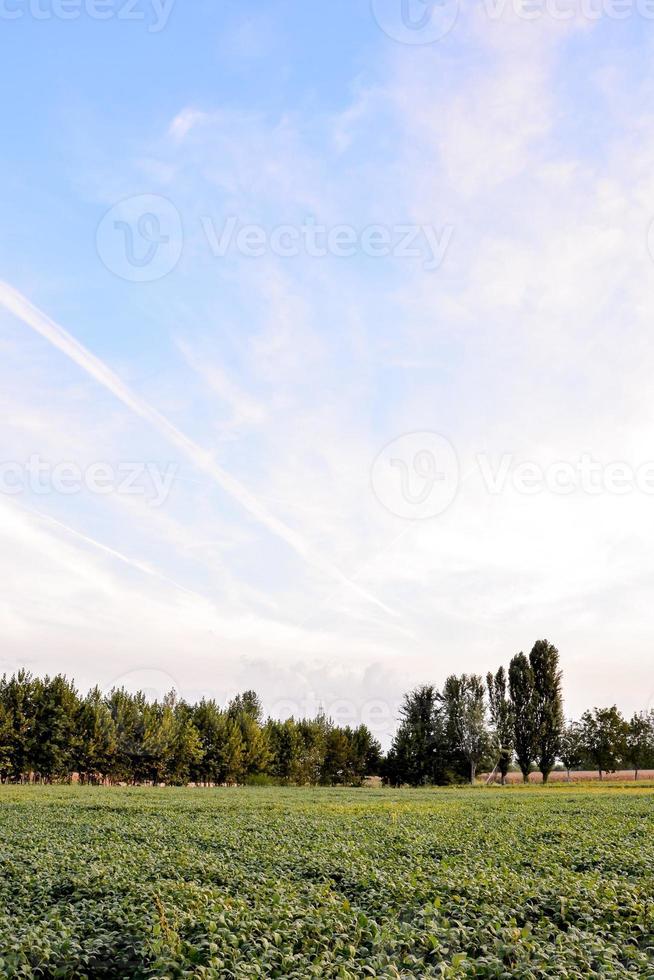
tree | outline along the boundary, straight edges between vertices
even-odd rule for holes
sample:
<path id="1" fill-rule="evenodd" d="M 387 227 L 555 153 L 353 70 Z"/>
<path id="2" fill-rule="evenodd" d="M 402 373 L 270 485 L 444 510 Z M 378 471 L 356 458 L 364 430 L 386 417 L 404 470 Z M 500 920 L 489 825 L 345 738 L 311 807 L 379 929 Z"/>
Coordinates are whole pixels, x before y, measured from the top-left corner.
<path id="1" fill-rule="evenodd" d="M 498 759 L 497 766 L 500 773 L 502 785 L 505 785 L 506 777 L 512 761 L 514 740 L 514 721 L 511 701 L 507 696 L 507 679 L 504 667 L 500 667 L 494 676 L 490 671 L 487 675 L 487 684 L 489 699 L 489 710 L 497 748 Z"/>
<path id="2" fill-rule="evenodd" d="M 350 763 L 350 744 L 346 732 L 339 728 L 330 726 L 327 736 L 321 776 L 321 783 L 328 785 L 346 785 L 351 782 L 352 774 Z"/>
<path id="3" fill-rule="evenodd" d="M 380 743 L 374 738 L 368 728 L 362 724 L 353 730 L 345 729 L 350 745 L 349 750 L 352 775 L 353 780 L 359 784 L 367 775 L 376 775 L 380 772 L 382 759 Z"/>
<path id="4" fill-rule="evenodd" d="M 77 731 L 77 720 L 80 702 L 74 686 L 64 677 L 60 675 L 53 678 L 46 677 L 35 682 L 33 690 L 33 703 L 34 707 L 33 722 L 29 744 L 29 756 L 32 769 L 37 777 L 49 782 L 55 779 L 70 779 L 73 769 Z"/>
<path id="5" fill-rule="evenodd" d="M 36 682 L 28 672 L 21 670 L 9 679 L 5 675 L 0 682 L 0 702 L 5 710 L 5 721 L 9 734 L 8 757 L 6 766 L 7 778 L 13 781 L 22 781 L 28 777 L 32 769 L 31 750 L 34 744 L 33 735 L 35 720 L 35 708 L 34 699 Z"/>
<path id="6" fill-rule="evenodd" d="M 236 721 L 240 728 L 244 748 L 242 778 L 246 779 L 250 777 L 265 774 L 272 759 L 272 755 L 268 741 L 267 732 L 249 713 L 243 713 Z"/>
<path id="7" fill-rule="evenodd" d="M 272 756 L 270 767 L 270 774 L 278 781 L 285 784 L 299 784 L 302 780 L 302 751 L 304 743 L 299 727 L 293 718 L 282 721 L 269 719 L 266 725 L 268 742 Z"/>
<path id="8" fill-rule="evenodd" d="M 193 723 L 198 733 L 201 755 L 191 766 L 191 774 L 195 781 L 205 783 L 220 783 L 225 781 L 227 728 L 229 723 L 234 724 L 217 704 L 215 700 L 202 699 L 193 709 Z M 242 741 L 238 732 L 239 747 L 238 754 L 238 767 L 242 753 Z"/>
<path id="9" fill-rule="evenodd" d="M 227 712 L 229 719 L 239 726 L 243 747 L 242 762 L 239 778 L 242 779 L 266 773 L 271 757 L 267 730 L 262 727 L 263 709 L 259 698 L 254 691 L 247 691 L 242 694 L 236 696 L 229 705 Z"/>
<path id="10" fill-rule="evenodd" d="M 244 776 L 246 750 L 239 723 L 226 715 L 224 726 L 223 736 L 220 747 L 218 774 L 218 782 L 230 785 L 237 783 Z"/>
<path id="11" fill-rule="evenodd" d="M 444 709 L 446 734 L 451 747 L 462 754 L 469 766 L 469 778 L 472 786 L 475 781 L 477 767 L 489 749 L 490 741 L 486 720 L 485 688 L 481 676 L 464 674 L 459 677 L 452 675 L 446 680 L 441 697 Z"/>
<path id="12" fill-rule="evenodd" d="M 562 691 L 562 676 L 559 667 L 559 651 L 546 640 L 538 640 L 529 655 L 529 661 L 533 683 L 533 702 L 531 712 L 531 721 L 533 726 L 532 745 L 545 784 L 558 756 L 564 723 Z"/>
<path id="13" fill-rule="evenodd" d="M 583 731 L 581 726 L 578 722 L 570 721 L 563 729 L 561 737 L 559 754 L 562 762 L 566 769 L 569 782 L 570 774 L 572 770 L 580 768 L 584 762 L 584 746 Z"/>
<path id="14" fill-rule="evenodd" d="M 260 699 L 254 690 L 248 690 L 236 696 L 230 703 L 228 709 L 228 714 L 233 718 L 239 718 L 245 715 L 258 724 L 261 724 L 263 716 L 263 708 Z"/>
<path id="15" fill-rule="evenodd" d="M 654 710 L 634 714 L 628 725 L 626 736 L 626 755 L 629 762 L 634 767 L 634 779 L 638 779 L 639 770 L 651 767 L 654 763 Z"/>
<path id="16" fill-rule="evenodd" d="M 116 726 L 109 707 L 105 702 L 97 685 L 80 704 L 77 722 L 77 740 L 76 765 L 83 782 L 106 778 L 112 771 L 115 764 L 116 743 Z"/>
<path id="17" fill-rule="evenodd" d="M 200 734 L 194 723 L 192 709 L 183 701 L 178 701 L 175 691 L 171 691 L 164 699 L 162 703 L 156 702 L 147 704 L 144 709 L 144 726 L 142 748 L 143 765 L 148 779 L 154 782 L 175 785 L 184 785 L 188 783 L 191 773 L 200 763 L 203 752 Z"/>
<path id="18" fill-rule="evenodd" d="M 9 712 L 2 702 L 0 702 L 0 782 L 5 782 L 9 776 L 11 768 L 13 733 L 12 720 Z"/>
<path id="19" fill-rule="evenodd" d="M 319 712 L 316 719 L 303 719 L 298 722 L 298 730 L 302 740 L 302 744 L 298 770 L 300 775 L 300 785 L 308 784 L 315 785 L 320 782 L 325 755 L 328 730 L 328 724 L 323 712 Z"/>
<path id="20" fill-rule="evenodd" d="M 446 760 L 446 745 L 439 696 L 435 686 L 424 685 L 405 695 L 400 712 L 400 723 L 387 758 L 386 778 L 395 785 L 406 783 L 414 786 L 441 783 L 445 782 Z"/>
<path id="21" fill-rule="evenodd" d="M 199 732 L 194 723 L 192 710 L 186 702 L 182 701 L 174 705 L 172 741 L 169 747 L 166 781 L 174 785 L 185 785 L 189 782 L 190 776 L 202 759 L 202 744 Z"/>
<path id="22" fill-rule="evenodd" d="M 145 769 L 147 780 L 156 783 L 165 783 L 169 774 L 174 744 L 175 731 L 174 700 L 167 696 L 162 704 L 156 702 L 146 704 L 144 712 L 144 730 L 142 746 L 143 765 Z"/>
<path id="23" fill-rule="evenodd" d="M 514 722 L 514 745 L 517 758 L 523 777 L 523 781 L 527 783 L 535 753 L 534 736 L 534 720 L 533 716 L 534 702 L 534 680 L 532 668 L 525 654 L 521 652 L 512 658 L 509 668 L 509 684 L 512 714 Z"/>
<path id="24" fill-rule="evenodd" d="M 581 720 L 583 745 L 585 753 L 598 770 L 600 781 L 603 777 L 603 772 L 615 771 L 624 763 L 627 753 L 627 736 L 628 726 L 615 705 L 609 708 L 595 708 L 584 713 Z"/>
<path id="25" fill-rule="evenodd" d="M 114 780 L 134 783 L 151 778 L 144 749 L 145 727 L 147 703 L 143 692 L 131 694 L 123 688 L 112 690 L 105 700 L 115 725 L 116 745 L 111 775 Z"/>

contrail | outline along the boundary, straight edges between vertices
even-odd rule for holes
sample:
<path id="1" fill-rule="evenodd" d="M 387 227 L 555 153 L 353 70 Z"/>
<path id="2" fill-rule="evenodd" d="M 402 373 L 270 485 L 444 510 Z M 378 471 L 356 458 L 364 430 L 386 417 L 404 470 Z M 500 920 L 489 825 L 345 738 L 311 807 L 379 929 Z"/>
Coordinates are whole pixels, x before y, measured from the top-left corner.
<path id="1" fill-rule="evenodd" d="M 251 492 L 214 461 L 211 454 L 188 437 L 155 408 L 131 390 L 107 365 L 88 350 L 63 328 L 36 307 L 23 295 L 7 283 L 0 280 L 0 304 L 61 351 L 135 413 L 148 422 L 198 468 L 204 471 L 230 496 L 272 533 L 284 541 L 299 555 L 316 569 L 346 586 L 393 617 L 399 615 L 375 596 L 351 580 L 339 569 L 315 553 L 299 534 L 269 512 Z"/>
<path id="2" fill-rule="evenodd" d="M 26 514 L 34 517 L 56 528 L 115 559 L 144 574 L 155 578 L 190 596 L 208 603 L 208 599 L 200 594 L 189 589 L 152 568 L 147 564 L 136 559 L 131 558 L 103 543 L 78 531 L 50 516 L 40 511 L 26 508 L 14 501 L 14 506 L 19 507 Z"/>

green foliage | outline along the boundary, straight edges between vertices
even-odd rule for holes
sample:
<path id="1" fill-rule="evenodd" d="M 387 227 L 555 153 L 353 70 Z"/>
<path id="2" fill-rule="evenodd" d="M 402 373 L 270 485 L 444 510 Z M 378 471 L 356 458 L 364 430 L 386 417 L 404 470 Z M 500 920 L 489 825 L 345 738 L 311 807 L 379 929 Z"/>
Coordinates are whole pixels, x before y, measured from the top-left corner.
<path id="1" fill-rule="evenodd" d="M 260 699 L 254 690 L 249 690 L 241 694 L 237 695 L 230 703 L 228 710 L 229 716 L 236 720 L 247 717 L 255 723 L 260 724 L 263 718 L 263 708 Z"/>
<path id="2" fill-rule="evenodd" d="M 654 794 L 642 786 L 585 790 L 564 785 L 546 788 L 413 790 L 293 789 L 108 789 L 101 787 L 0 787 L 0 975 L 4 978 L 176 980 L 180 978 L 270 978 L 342 980 L 365 978 L 501 978 L 523 980 L 571 978 L 649 978 L 654 974 Z"/>
<path id="3" fill-rule="evenodd" d="M 654 765 L 654 709 L 647 712 L 635 713 L 628 725 L 626 736 L 626 755 L 628 763 L 634 767 L 636 779 L 640 770 Z"/>
<path id="4" fill-rule="evenodd" d="M 627 761 L 628 749 L 627 740 L 628 728 L 627 724 L 615 705 L 609 708 L 596 708 L 591 711 L 586 711 L 581 718 L 582 740 L 585 754 L 598 771 L 601 780 L 604 772 L 615 771 Z"/>
<path id="5" fill-rule="evenodd" d="M 578 722 L 572 721 L 563 727 L 560 744 L 560 758 L 569 775 L 572 770 L 581 768 L 585 760 L 585 754 L 584 739 L 582 727 Z"/>
<path id="6" fill-rule="evenodd" d="M 6 779 L 11 769 L 13 742 L 13 733 L 12 717 L 10 712 L 4 705 L 0 703 L 0 778 Z"/>
<path id="7" fill-rule="evenodd" d="M 14 781 L 20 781 L 28 775 L 31 769 L 30 751 L 34 744 L 33 736 L 35 709 L 35 682 L 28 672 L 22 670 L 10 678 L 4 676 L 0 682 L 0 703 L 4 709 L 5 723 L 5 735 L 9 743 L 5 753 L 6 759 L 2 774 L 3 779 L 10 779 Z"/>
<path id="8" fill-rule="evenodd" d="M 297 784 L 302 782 L 302 759 L 304 747 L 304 741 L 299 727 L 292 718 L 283 722 L 275 720 L 269 720 L 267 724 L 267 737 L 272 753 L 271 776 L 277 780 L 279 784 Z"/>
<path id="9" fill-rule="evenodd" d="M 501 776 L 502 785 L 504 783 L 512 761 L 515 736 L 515 725 L 512 704 L 507 693 L 507 677 L 504 667 L 501 666 L 494 675 L 489 671 L 486 678 L 489 698 L 489 710 L 493 731 L 497 761 L 497 766 Z"/>
<path id="10" fill-rule="evenodd" d="M 489 750 L 491 741 L 486 722 L 486 711 L 484 683 L 480 676 L 463 674 L 459 677 L 452 675 L 446 680 L 441 697 L 445 719 L 445 729 L 449 744 L 455 753 L 460 753 L 469 767 L 469 781 L 474 784 L 477 767 Z"/>
<path id="11" fill-rule="evenodd" d="M 533 703 L 531 715 L 533 726 L 533 747 L 538 765 L 545 783 L 554 766 L 560 750 L 561 735 L 564 727 L 562 688 L 562 676 L 559 667 L 559 651 L 545 639 L 536 642 L 529 656 L 529 660 L 533 682 Z"/>
<path id="12" fill-rule="evenodd" d="M 144 694 L 114 688 L 105 698 L 96 686 L 84 699 L 64 677 L 35 679 L 23 671 L 12 677 L 0 679 L 0 780 L 4 782 L 35 781 L 70 781 L 75 772 L 82 783 L 162 783 L 168 785 L 269 783 L 358 785 L 366 775 L 381 771 L 381 748 L 365 726 L 340 728 L 320 713 L 317 718 L 264 723 L 262 704 L 253 690 L 236 696 L 225 709 L 210 699 L 191 706 L 171 692 L 161 701 L 148 702 Z"/>
<path id="13" fill-rule="evenodd" d="M 534 733 L 534 682 L 533 671 L 528 658 L 521 652 L 512 658 L 509 667 L 509 684 L 514 724 L 514 741 L 516 756 L 525 782 L 527 782 L 535 754 Z"/>
<path id="14" fill-rule="evenodd" d="M 435 687 L 426 684 L 405 695 L 400 712 L 401 720 L 386 762 L 386 778 L 394 785 L 408 784 L 414 786 L 446 782 L 446 769 L 449 759 L 439 694 Z"/>
<path id="15" fill-rule="evenodd" d="M 602 772 L 624 763 L 637 771 L 654 765 L 654 712 L 639 713 L 627 724 L 616 709 L 596 709 L 584 715 L 583 724 L 564 727 L 558 650 L 545 640 L 536 642 L 528 658 L 521 652 L 510 661 L 508 677 L 503 667 L 483 680 L 479 675 L 448 676 L 440 692 L 433 684 L 419 687 L 404 696 L 397 732 L 386 758 L 367 727 L 337 726 L 321 712 L 313 719 L 264 720 L 263 704 L 252 689 L 236 696 L 224 708 L 212 699 L 189 705 L 172 692 L 160 701 L 149 701 L 143 693 L 116 689 L 105 695 L 96 687 L 83 698 L 65 676 L 35 678 L 25 671 L 0 679 L 0 782 L 68 782 L 185 785 L 360 785 L 367 775 L 382 775 L 390 785 L 442 785 L 474 780 L 481 766 L 497 767 L 504 782 L 515 754 L 526 781 L 533 762 L 537 761 L 545 782 L 558 758 L 569 770 L 589 761 Z"/>
<path id="16" fill-rule="evenodd" d="M 220 708 L 214 700 L 203 699 L 193 710 L 193 721 L 198 731 L 201 755 L 192 768 L 193 781 L 204 783 L 216 783 L 220 784 L 236 782 L 243 769 L 243 760 L 245 749 L 238 721 Z"/>
<path id="17" fill-rule="evenodd" d="M 559 755 L 564 724 L 562 689 L 562 676 L 559 666 L 559 652 L 548 640 L 539 640 L 534 645 L 528 658 L 521 652 L 511 659 L 509 670 L 509 685 L 514 734 L 513 742 L 518 763 L 526 783 L 533 763 L 536 762 L 546 783 Z"/>
<path id="18" fill-rule="evenodd" d="M 76 768 L 84 782 L 101 781 L 109 776 L 115 764 L 117 746 L 116 727 L 110 708 L 103 698 L 100 690 L 96 686 L 79 706 L 77 724 L 77 742 Z"/>

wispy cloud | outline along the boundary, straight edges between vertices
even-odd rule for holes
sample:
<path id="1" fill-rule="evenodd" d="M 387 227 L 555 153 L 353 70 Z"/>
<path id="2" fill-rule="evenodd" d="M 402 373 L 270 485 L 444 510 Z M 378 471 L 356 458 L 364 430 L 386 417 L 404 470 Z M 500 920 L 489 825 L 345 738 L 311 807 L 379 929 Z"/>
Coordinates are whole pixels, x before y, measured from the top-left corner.
<path id="1" fill-rule="evenodd" d="M 396 615 L 391 608 L 356 583 L 351 581 L 338 569 L 316 554 L 304 538 L 269 512 L 253 494 L 215 462 L 209 453 L 184 434 L 159 412 L 129 389 L 108 366 L 86 349 L 61 327 L 36 308 L 16 290 L 6 283 L 0 282 L 0 302 L 6 308 L 65 354 L 135 413 L 148 422 L 199 469 L 206 473 L 269 531 L 281 539 L 306 561 L 323 574 L 336 580 L 390 615 Z"/>
<path id="2" fill-rule="evenodd" d="M 39 511 L 29 511 L 28 515 L 49 526 L 62 532 L 75 539 L 145 575 L 155 578 L 178 590 L 203 601 L 207 601 L 206 598 L 176 582 L 152 567 L 149 563 L 137 560 L 97 540 L 74 529 L 49 515 Z"/>
<path id="3" fill-rule="evenodd" d="M 266 419 L 266 407 L 240 388 L 229 376 L 226 370 L 214 360 L 208 360 L 204 353 L 194 350 L 188 342 L 181 338 L 176 338 L 176 345 L 186 362 L 192 369 L 230 410 L 230 417 L 220 424 L 227 434 L 231 431 L 238 433 L 239 428 L 259 425 Z"/>

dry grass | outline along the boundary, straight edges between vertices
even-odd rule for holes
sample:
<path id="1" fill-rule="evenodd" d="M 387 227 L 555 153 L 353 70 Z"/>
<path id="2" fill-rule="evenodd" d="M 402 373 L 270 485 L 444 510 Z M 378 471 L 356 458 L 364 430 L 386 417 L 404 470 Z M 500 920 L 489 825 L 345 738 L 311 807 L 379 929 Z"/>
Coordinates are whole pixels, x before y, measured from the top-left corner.
<path id="1" fill-rule="evenodd" d="M 599 775 L 597 771 L 572 771 L 568 780 L 567 772 L 555 771 L 550 774 L 549 782 L 571 782 L 578 783 L 599 781 Z M 625 782 L 634 781 L 635 775 L 634 770 L 621 770 L 613 773 L 603 773 L 603 782 Z M 518 772 L 510 772 L 505 779 L 510 784 L 522 783 L 522 774 Z M 654 780 L 654 770 L 640 770 L 638 776 L 638 781 Z M 530 773 L 529 782 L 535 784 L 543 783 L 541 773 Z M 480 775 L 479 780 L 484 782 L 488 779 L 489 773 Z M 495 782 L 501 782 L 498 774 Z"/>

